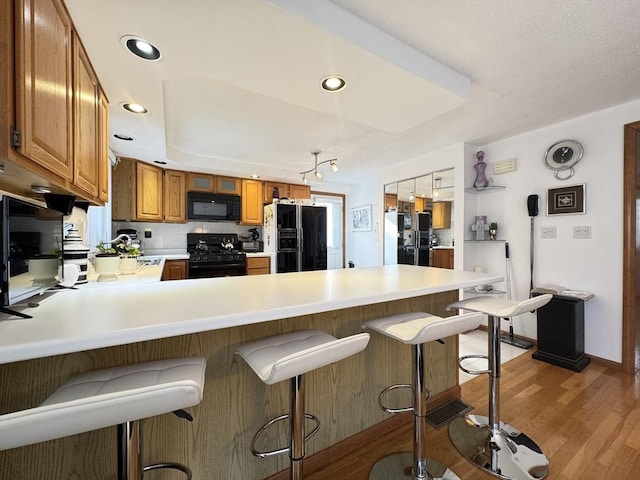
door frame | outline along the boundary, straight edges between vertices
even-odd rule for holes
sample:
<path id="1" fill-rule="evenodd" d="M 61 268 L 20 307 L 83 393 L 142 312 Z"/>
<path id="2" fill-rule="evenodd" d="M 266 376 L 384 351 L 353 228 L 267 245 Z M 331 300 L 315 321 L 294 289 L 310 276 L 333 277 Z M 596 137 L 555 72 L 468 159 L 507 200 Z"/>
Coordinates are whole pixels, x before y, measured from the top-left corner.
<path id="1" fill-rule="evenodd" d="M 346 266 L 346 256 L 345 233 L 345 228 L 346 224 L 345 215 L 346 195 L 338 193 L 331 192 L 315 191 L 311 191 L 310 194 L 312 196 L 316 195 L 319 196 L 328 196 L 337 197 L 342 199 L 342 236 L 341 240 L 342 244 L 342 265 L 344 269 Z"/>
<path id="2" fill-rule="evenodd" d="M 640 184 L 640 121 L 624 125 L 624 159 L 623 182 L 624 197 L 623 218 L 623 283 L 622 360 L 622 368 L 625 373 L 636 373 L 640 368 L 640 306 L 638 305 L 640 297 L 640 269 L 638 265 L 640 261 L 640 253 L 636 249 L 636 242 L 640 233 L 637 229 L 640 228 L 636 220 L 637 211 L 636 204 L 639 200 Z"/>

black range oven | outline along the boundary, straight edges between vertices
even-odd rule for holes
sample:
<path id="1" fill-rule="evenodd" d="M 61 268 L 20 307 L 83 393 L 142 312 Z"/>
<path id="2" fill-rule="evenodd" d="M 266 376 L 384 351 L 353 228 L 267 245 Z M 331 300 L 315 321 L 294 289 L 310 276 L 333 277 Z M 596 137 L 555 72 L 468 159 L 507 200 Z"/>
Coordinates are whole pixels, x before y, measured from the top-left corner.
<path id="1" fill-rule="evenodd" d="M 204 278 L 246 275 L 246 254 L 238 250 L 239 244 L 237 234 L 207 234 L 187 233 L 187 250 L 189 254 L 189 269 L 188 278 Z"/>

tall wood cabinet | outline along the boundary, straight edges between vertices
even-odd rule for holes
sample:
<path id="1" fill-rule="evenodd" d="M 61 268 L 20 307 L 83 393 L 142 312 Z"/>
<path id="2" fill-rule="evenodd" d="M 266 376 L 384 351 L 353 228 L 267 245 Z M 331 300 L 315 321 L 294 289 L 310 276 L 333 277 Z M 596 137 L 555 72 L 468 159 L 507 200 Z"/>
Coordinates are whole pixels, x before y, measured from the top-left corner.
<path id="1" fill-rule="evenodd" d="M 73 100 L 74 138 L 73 147 L 74 183 L 94 197 L 98 197 L 100 167 L 98 154 L 99 150 L 99 103 L 100 99 L 97 79 L 89 60 L 81 44 L 78 36 L 73 32 Z"/>
<path id="2" fill-rule="evenodd" d="M 186 223 L 186 176 L 185 172 L 169 170 L 164 170 L 163 184 L 164 188 L 163 193 L 163 209 L 164 215 L 163 219 L 165 222 L 182 223 Z"/>
<path id="3" fill-rule="evenodd" d="M 242 191 L 241 214 L 241 223 L 247 225 L 262 225 L 263 221 L 263 186 L 261 181 L 256 180 L 242 179 Z"/>
<path id="4" fill-rule="evenodd" d="M 0 83 L 0 157 L 5 165 L 5 175 L 0 181 L 0 188 L 20 195 L 33 196 L 30 190 L 32 184 L 48 186 L 55 193 L 71 193 L 96 204 L 103 204 L 108 194 L 108 180 L 103 173 L 108 166 L 107 128 L 102 128 L 107 122 L 106 98 L 62 0 L 19 0 L 3 2 L 0 15 Z"/>
<path id="5" fill-rule="evenodd" d="M 20 146 L 15 148 L 21 154 L 68 181 L 73 179 L 73 138 L 74 128 L 73 121 L 72 26 L 71 20 L 62 2 L 58 0 L 43 1 L 25 0 L 15 3 L 17 7 L 16 40 L 16 67 L 19 79 L 16 83 L 16 129 L 20 138 Z"/>
<path id="6" fill-rule="evenodd" d="M 142 162 L 136 161 L 132 159 L 122 158 L 113 171 L 112 219 L 118 221 L 176 222 L 181 223 L 186 222 L 186 208 L 185 173 L 176 171 L 167 170 Z"/>

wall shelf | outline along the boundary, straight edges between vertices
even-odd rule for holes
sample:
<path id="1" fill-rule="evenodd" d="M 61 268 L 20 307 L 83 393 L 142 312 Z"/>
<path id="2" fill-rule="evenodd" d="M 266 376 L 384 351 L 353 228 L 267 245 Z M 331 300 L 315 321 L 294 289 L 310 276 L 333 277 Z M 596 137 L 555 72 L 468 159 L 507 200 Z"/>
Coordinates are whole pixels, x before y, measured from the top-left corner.
<path id="1" fill-rule="evenodd" d="M 489 240 L 479 240 L 467 239 L 469 240 L 464 240 L 465 243 L 501 243 L 503 244 L 507 241 L 503 239 Z"/>
<path id="2" fill-rule="evenodd" d="M 478 194 L 489 193 L 506 190 L 506 186 L 499 186 L 493 185 L 495 186 L 490 186 L 482 188 L 474 188 L 476 187 L 465 188 L 465 192 L 469 193 Z"/>

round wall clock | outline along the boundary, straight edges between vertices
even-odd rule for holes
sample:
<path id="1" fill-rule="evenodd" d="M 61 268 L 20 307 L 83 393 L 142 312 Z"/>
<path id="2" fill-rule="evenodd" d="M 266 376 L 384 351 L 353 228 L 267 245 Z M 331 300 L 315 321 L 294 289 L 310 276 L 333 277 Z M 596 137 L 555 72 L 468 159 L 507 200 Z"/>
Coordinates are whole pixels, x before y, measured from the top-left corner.
<path id="1" fill-rule="evenodd" d="M 565 180 L 573 176 L 574 172 L 573 166 L 579 162 L 583 156 L 583 146 L 578 141 L 568 139 L 557 142 L 548 148 L 544 156 L 545 163 L 550 168 L 554 170 L 554 176 L 559 179 Z M 564 176 L 559 175 L 559 171 L 569 170 L 568 174 Z"/>

